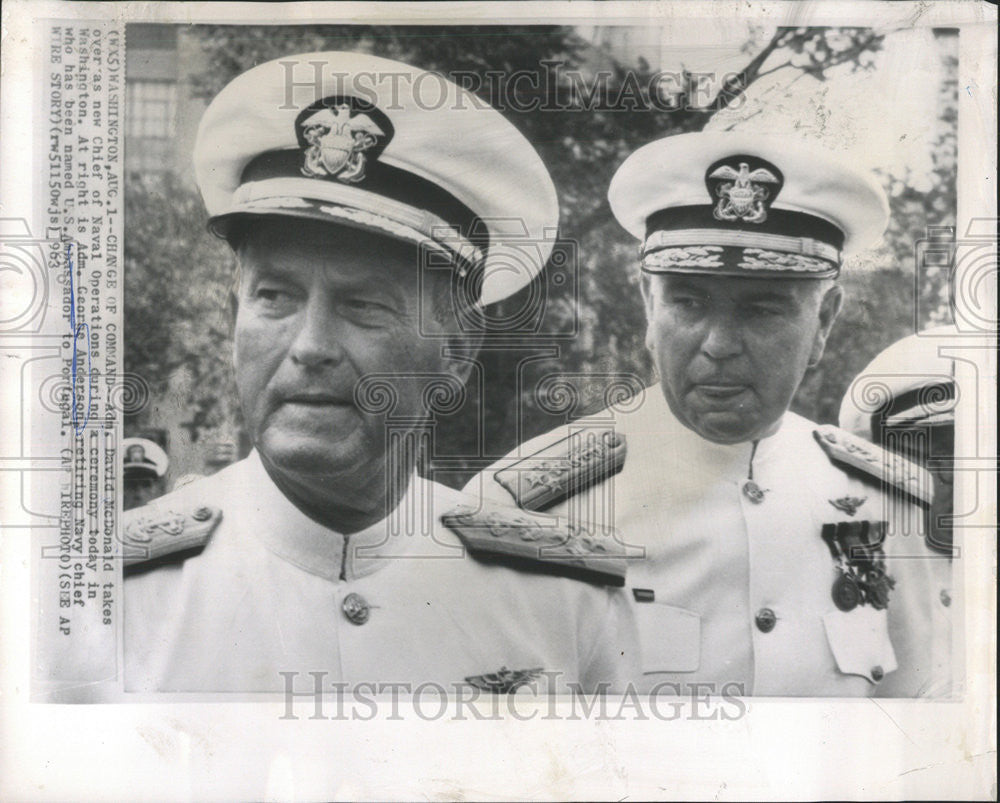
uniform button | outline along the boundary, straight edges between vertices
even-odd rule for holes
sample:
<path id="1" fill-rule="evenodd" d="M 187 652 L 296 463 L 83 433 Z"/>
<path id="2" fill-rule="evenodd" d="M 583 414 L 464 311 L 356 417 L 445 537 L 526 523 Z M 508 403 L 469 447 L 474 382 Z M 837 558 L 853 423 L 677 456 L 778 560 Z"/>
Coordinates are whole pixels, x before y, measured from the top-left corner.
<path id="1" fill-rule="evenodd" d="M 352 592 L 345 597 L 342 603 L 342 610 L 349 621 L 356 625 L 362 625 L 368 620 L 370 612 L 370 607 L 363 597 L 356 593 Z"/>
<path id="2" fill-rule="evenodd" d="M 755 619 L 756 625 L 761 632 L 768 633 L 774 629 L 777 619 L 773 610 L 769 608 L 762 608 L 757 613 Z"/>
<path id="3" fill-rule="evenodd" d="M 743 494 L 754 504 L 759 504 L 763 502 L 766 491 L 760 488 L 758 484 L 752 480 L 747 480 L 742 487 Z"/>
<path id="4" fill-rule="evenodd" d="M 205 521 L 211 518 L 212 513 L 210 509 L 206 507 L 199 507 L 192 513 L 192 517 L 197 521 Z"/>
<path id="5" fill-rule="evenodd" d="M 883 679 L 884 675 L 884 669 L 879 665 L 875 665 L 870 671 L 871 676 L 875 682 L 879 682 Z"/>
<path id="6" fill-rule="evenodd" d="M 940 600 L 943 606 L 948 607 L 950 606 L 952 600 L 949 592 L 947 589 L 943 589 L 940 593 Z"/>

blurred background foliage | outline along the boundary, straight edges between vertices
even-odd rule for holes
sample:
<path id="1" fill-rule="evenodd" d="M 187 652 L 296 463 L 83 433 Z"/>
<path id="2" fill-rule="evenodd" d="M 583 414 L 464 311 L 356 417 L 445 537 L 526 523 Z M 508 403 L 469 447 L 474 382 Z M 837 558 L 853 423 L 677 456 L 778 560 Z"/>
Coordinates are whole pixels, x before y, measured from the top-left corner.
<path id="1" fill-rule="evenodd" d="M 543 284 L 547 300 L 542 330 L 547 333 L 530 346 L 488 349 L 481 354 L 484 399 L 474 388 L 462 409 L 439 421 L 435 450 L 440 463 L 453 469 L 437 478 L 457 485 L 480 464 L 565 420 L 604 407 L 610 375 L 633 374 L 642 386 L 655 380 L 643 342 L 645 328 L 637 280 L 637 244 L 614 222 L 605 197 L 612 173 L 630 152 L 661 136 L 704 129 L 721 109 L 740 102 L 741 94 L 766 75 L 783 71 L 790 81 L 805 74 L 824 81 L 830 69 L 870 70 L 887 34 L 866 29 L 822 28 L 779 29 L 746 50 L 745 64 L 717 86 L 707 87 L 703 76 L 685 71 L 674 84 L 670 111 L 657 111 L 648 104 L 651 70 L 647 63 L 623 64 L 567 26 L 425 28 L 330 26 L 195 26 L 188 30 L 204 59 L 189 83 L 193 94 L 210 100 L 232 77 L 261 62 L 290 54 L 333 49 L 357 50 L 399 60 L 440 73 L 538 72 L 541 61 L 561 62 L 545 85 L 484 83 L 476 94 L 501 109 L 535 146 L 551 172 L 561 201 L 560 253 L 572 255 L 576 269 L 573 281 Z M 154 178 L 131 173 L 126 184 L 126 370 L 148 379 L 153 403 L 126 421 L 126 431 L 157 425 L 162 399 L 183 397 L 185 427 L 192 442 L 218 431 L 240 432 L 231 368 L 230 305 L 233 259 L 226 246 L 206 233 L 204 207 L 191 183 L 167 175 Z M 926 144 L 933 157 L 933 181 L 916 186 L 909 175 L 881 174 L 893 213 L 880 268 L 842 276 L 848 299 L 821 364 L 805 378 L 792 409 L 818 422 L 835 422 L 841 399 L 850 381 L 880 349 L 917 328 L 949 321 L 948 267 L 916 270 L 914 245 L 932 229 L 946 241 L 953 236 L 956 202 L 956 58 L 945 50 L 938 97 L 936 139 Z M 569 374 L 576 393 L 571 404 L 552 412 L 564 398 L 535 392 L 539 382 L 555 373 Z M 580 82 L 565 73 L 571 69 L 591 79 L 604 70 L 605 82 Z M 527 297 L 522 292 L 494 313 L 519 309 Z M 561 110 L 524 111 L 541 102 Z M 559 346 L 541 359 L 539 345 Z M 598 86 L 590 98 L 580 88 Z"/>

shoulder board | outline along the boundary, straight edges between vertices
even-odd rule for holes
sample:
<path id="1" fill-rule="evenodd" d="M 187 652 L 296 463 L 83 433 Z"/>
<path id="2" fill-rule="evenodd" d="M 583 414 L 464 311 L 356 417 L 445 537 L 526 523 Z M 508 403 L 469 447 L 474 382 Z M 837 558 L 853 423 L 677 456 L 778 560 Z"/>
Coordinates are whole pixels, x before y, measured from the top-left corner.
<path id="1" fill-rule="evenodd" d="M 124 517 L 124 564 L 126 568 L 155 561 L 172 555 L 204 546 L 223 517 L 220 509 L 207 506 L 198 506 L 187 508 L 176 508 L 147 506 L 127 512 Z"/>
<path id="2" fill-rule="evenodd" d="M 877 480 L 906 494 L 922 504 L 929 505 L 933 497 L 933 484 L 930 475 L 926 470 L 904 457 L 875 445 L 833 425 L 821 425 L 814 430 L 814 437 L 833 463 L 858 471 L 865 478 Z"/>
<path id="3" fill-rule="evenodd" d="M 441 517 L 442 523 L 457 534 L 466 547 L 477 559 L 504 562 L 521 568 L 577 578 L 607 585 L 624 586 L 626 563 L 624 548 L 612 530 L 596 532 L 584 526 L 568 526 L 555 517 L 532 514 L 516 508 L 485 504 L 479 508 L 461 504 Z"/>
<path id="4" fill-rule="evenodd" d="M 627 450 L 625 436 L 609 428 L 584 429 L 558 441 L 494 474 L 496 481 L 510 492 L 519 507 L 533 511 L 542 510 L 610 477 L 623 467 Z"/>

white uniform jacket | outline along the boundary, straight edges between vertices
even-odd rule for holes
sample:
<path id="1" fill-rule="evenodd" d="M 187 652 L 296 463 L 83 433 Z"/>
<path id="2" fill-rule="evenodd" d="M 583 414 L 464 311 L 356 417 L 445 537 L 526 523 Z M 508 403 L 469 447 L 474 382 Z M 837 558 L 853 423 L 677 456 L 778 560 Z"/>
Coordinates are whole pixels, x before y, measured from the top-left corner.
<path id="1" fill-rule="evenodd" d="M 203 550 L 186 558 L 177 553 L 134 567 L 125 580 L 124 619 L 125 691 L 283 691 L 286 679 L 280 672 L 296 673 L 295 689 L 312 689 L 310 672 L 324 672 L 324 683 L 436 683 L 451 691 L 471 677 L 473 685 L 508 685 L 518 678 L 537 679 L 537 691 L 564 691 L 573 682 L 592 692 L 603 682 L 617 688 L 631 674 L 637 648 L 623 589 L 482 562 L 466 554 L 457 537 L 438 520 L 463 499 L 458 491 L 415 477 L 399 508 L 390 517 L 346 538 L 310 519 L 291 504 L 269 478 L 256 452 L 247 459 L 126 514 L 126 544 L 154 535 L 158 543 L 171 537 L 183 538 L 183 522 L 218 520 Z"/>
<path id="2" fill-rule="evenodd" d="M 494 475 L 574 432 L 611 427 L 625 438 L 626 455 L 622 471 L 547 508 L 543 512 L 615 529 L 634 557 L 628 561 L 628 599 L 639 630 L 642 658 L 636 685 L 666 693 L 732 693 L 734 683 L 747 695 L 814 696 L 916 696 L 941 694 L 948 690 L 949 598 L 930 566 L 944 561 L 926 548 L 920 532 L 921 511 L 917 505 L 883 493 L 876 478 L 859 479 L 832 462 L 813 436 L 817 425 L 787 412 L 777 433 L 754 444 L 718 445 L 702 438 L 674 417 L 656 385 L 633 412 L 605 412 L 533 439 L 466 485 L 466 494 L 510 502 L 513 496 Z M 823 535 L 824 523 L 889 521 L 884 568 L 894 582 L 886 608 L 860 603 L 847 612 L 834 603 L 833 588 L 842 571 Z M 543 473 L 532 478 L 532 484 L 551 482 L 551 461 Z M 530 471 L 531 459 L 519 465 Z"/>

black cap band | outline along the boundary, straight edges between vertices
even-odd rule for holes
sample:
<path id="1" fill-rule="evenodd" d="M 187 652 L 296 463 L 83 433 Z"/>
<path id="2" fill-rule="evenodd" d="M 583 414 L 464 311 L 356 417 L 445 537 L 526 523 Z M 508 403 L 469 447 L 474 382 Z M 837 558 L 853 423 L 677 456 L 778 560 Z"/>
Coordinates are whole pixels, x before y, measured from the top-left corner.
<path id="1" fill-rule="evenodd" d="M 714 207 L 710 205 L 697 205 L 670 208 L 654 213 L 646 219 L 646 238 L 659 231 L 670 231 L 692 229 L 713 229 L 722 231 L 745 232 L 749 234 L 772 234 L 812 239 L 825 243 L 839 251 L 844 247 L 844 234 L 837 226 L 821 218 L 801 212 L 772 208 L 768 210 L 767 219 L 760 223 L 748 224 L 742 221 L 727 221 L 718 219 L 713 215 Z M 696 246 L 701 243 L 689 243 Z"/>
<path id="2" fill-rule="evenodd" d="M 360 181 L 347 185 L 430 212 L 458 229 L 460 233 L 481 247 L 485 226 L 476 226 L 478 218 L 471 209 L 438 185 L 405 170 L 388 165 L 380 161 L 370 161 L 367 165 L 364 178 Z M 240 184 L 278 178 L 302 178 L 303 153 L 299 150 L 287 149 L 262 153 L 249 162 L 241 174 Z M 337 178 L 327 179 L 315 178 L 316 183 L 337 183 Z"/>

